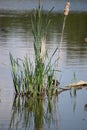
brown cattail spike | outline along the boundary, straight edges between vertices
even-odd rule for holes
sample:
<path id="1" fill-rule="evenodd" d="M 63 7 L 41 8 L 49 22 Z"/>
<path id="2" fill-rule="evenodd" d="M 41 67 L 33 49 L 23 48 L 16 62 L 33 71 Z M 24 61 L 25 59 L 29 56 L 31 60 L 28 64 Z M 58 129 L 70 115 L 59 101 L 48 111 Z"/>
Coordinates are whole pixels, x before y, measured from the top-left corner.
<path id="1" fill-rule="evenodd" d="M 67 15 L 69 14 L 70 2 L 67 2 L 64 10 L 64 15 L 68 16 Z"/>

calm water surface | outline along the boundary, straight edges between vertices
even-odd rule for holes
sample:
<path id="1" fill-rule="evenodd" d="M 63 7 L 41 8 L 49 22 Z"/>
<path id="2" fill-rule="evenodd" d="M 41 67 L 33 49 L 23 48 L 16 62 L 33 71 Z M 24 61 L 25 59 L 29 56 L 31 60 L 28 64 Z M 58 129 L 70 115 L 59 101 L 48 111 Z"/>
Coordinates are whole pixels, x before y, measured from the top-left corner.
<path id="1" fill-rule="evenodd" d="M 9 0 L 6 5 L 5 0 L 0 0 L 0 7 L 1 11 L 0 16 L 0 130 L 6 130 L 12 128 L 16 129 L 21 129 L 25 130 L 25 128 L 33 130 L 36 129 L 41 129 L 45 130 L 49 129 L 62 130 L 68 129 L 75 130 L 79 129 L 80 130 L 87 130 L 87 111 L 84 107 L 87 102 L 87 89 L 78 90 L 75 96 L 74 90 L 61 93 L 58 97 L 53 97 L 51 102 L 47 100 L 43 101 L 34 101 L 26 99 L 23 100 L 18 98 L 14 98 L 14 93 L 12 79 L 10 69 L 9 52 L 11 52 L 14 57 L 18 57 L 23 58 L 26 54 L 31 57 L 32 61 L 34 57 L 33 46 L 33 39 L 31 25 L 31 14 L 27 9 L 28 7 L 24 5 L 24 7 L 27 11 L 22 12 L 20 13 L 7 11 L 7 14 L 4 10 L 10 10 L 12 5 L 12 9 L 16 7 L 21 10 L 21 6 L 15 6 L 15 2 L 11 3 L 13 2 Z M 87 2 L 84 0 L 84 4 L 80 1 L 73 7 L 72 5 L 71 9 L 72 11 L 76 8 L 76 12 L 71 12 L 67 18 L 64 33 L 63 42 L 61 46 L 61 52 L 59 64 L 58 69 L 62 71 L 57 74 L 57 76 L 61 86 L 63 87 L 69 84 L 74 82 L 74 73 L 76 76 L 76 80 L 78 81 L 82 80 L 87 81 L 87 45 L 84 41 L 84 38 L 87 37 L 87 12 L 86 8 Z M 52 19 L 47 35 L 47 48 L 50 56 L 60 41 L 62 27 L 63 19 L 63 13 L 59 11 L 61 10 L 56 8 L 59 12 L 51 13 L 50 18 Z M 63 5 L 60 1 L 59 3 L 63 9 Z M 30 9 L 34 5 L 30 4 Z M 84 10 L 82 10 L 83 6 L 80 5 L 83 4 L 84 6 Z M 54 0 L 54 3 L 57 3 L 57 0 Z M 32 105 L 33 102 L 38 105 Z M 63 4 L 66 1 L 62 0 Z M 52 3 L 51 0 L 49 7 Z M 26 3 L 30 1 L 26 1 Z M 74 4 L 74 0 L 72 4 Z M 36 8 L 36 2 L 35 5 Z M 28 120 L 28 124 L 27 121 L 25 121 Z M 79 8 L 79 13 L 78 11 Z M 56 56 L 57 58 L 57 53 Z"/>

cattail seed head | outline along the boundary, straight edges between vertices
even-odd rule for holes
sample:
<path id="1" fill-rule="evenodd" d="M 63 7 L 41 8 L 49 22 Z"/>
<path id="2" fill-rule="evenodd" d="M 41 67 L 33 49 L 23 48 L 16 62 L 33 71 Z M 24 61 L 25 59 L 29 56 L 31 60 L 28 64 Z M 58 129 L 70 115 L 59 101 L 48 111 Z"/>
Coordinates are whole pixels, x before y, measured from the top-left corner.
<path id="1" fill-rule="evenodd" d="M 64 15 L 68 16 L 67 15 L 69 14 L 70 2 L 67 2 L 64 10 Z"/>

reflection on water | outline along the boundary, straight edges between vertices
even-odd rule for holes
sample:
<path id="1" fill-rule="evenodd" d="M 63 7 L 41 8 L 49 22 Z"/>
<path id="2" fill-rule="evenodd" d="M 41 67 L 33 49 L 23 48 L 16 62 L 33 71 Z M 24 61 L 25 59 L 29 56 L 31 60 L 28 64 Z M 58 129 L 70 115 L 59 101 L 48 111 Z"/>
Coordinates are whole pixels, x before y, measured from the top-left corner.
<path id="1" fill-rule="evenodd" d="M 67 91 L 62 93 L 57 97 L 54 95 L 51 100 L 47 97 L 41 98 L 43 99 L 38 98 L 36 99 L 27 97 L 23 97 L 15 96 L 13 103 L 12 108 L 10 115 L 10 118 L 8 124 L 8 130 L 17 130 L 21 129 L 26 130 L 30 129 L 33 130 L 41 130 L 39 129 L 46 130 L 54 129 L 57 130 L 66 130 L 64 129 L 78 130 L 76 129 L 84 130 L 82 129 L 86 130 L 87 128 L 87 113 L 86 108 L 87 102 L 86 98 L 87 96 L 87 92 L 86 88 L 81 89 L 83 90 L 71 90 L 71 92 Z M 4 125 L 3 128 L 5 127 Z"/>
<path id="2" fill-rule="evenodd" d="M 84 129 L 85 130 L 87 129 L 86 120 L 87 122 L 87 112 L 85 111 L 84 110 L 84 106 L 87 101 L 86 102 L 87 90 L 85 88 L 81 90 L 77 90 L 76 93 L 76 94 L 75 96 L 72 92 L 72 96 L 70 96 L 70 92 L 61 93 L 59 96 L 59 103 L 58 103 L 60 115 L 60 126 L 62 130 L 68 129 L 75 130 L 79 129 L 82 130 Z"/>
<path id="3" fill-rule="evenodd" d="M 36 130 L 48 128 L 49 129 L 51 128 L 51 124 L 53 128 L 58 129 L 58 124 L 57 113 L 58 115 L 57 111 L 56 102 L 56 97 L 54 96 L 52 100 L 48 99 L 39 99 L 41 98 L 36 99 L 32 97 L 31 98 L 27 97 L 22 97 L 16 96 L 13 103 L 11 117 L 10 121 L 9 130 L 14 129 L 19 130 L 17 129 L 22 128 L 24 130 L 28 129 L 32 129 Z"/>
<path id="4" fill-rule="evenodd" d="M 29 55 L 33 62 L 34 55 L 33 48 L 33 40 L 31 28 L 31 13 L 15 14 L 14 12 L 13 14 L 1 13 L 0 16 L 0 130 L 15 128 L 28 129 L 29 128 L 33 130 L 34 129 L 48 129 L 53 128 L 61 130 L 69 129 L 74 130 L 80 129 L 81 130 L 87 130 L 87 112 L 85 108 L 85 106 L 87 103 L 87 91 L 86 89 L 78 90 L 79 91 L 74 90 L 61 93 L 58 97 L 58 101 L 54 96 L 51 102 L 50 101 L 46 99 L 47 100 L 37 100 L 29 99 L 24 97 L 22 99 L 18 97 L 14 99 L 14 103 L 13 100 L 13 85 L 10 70 L 9 52 L 11 52 L 12 53 L 14 57 L 18 57 L 23 58 L 26 54 Z M 87 37 L 87 13 L 82 13 L 78 12 L 80 13 L 70 13 L 67 19 L 65 29 L 63 43 L 61 49 L 61 56 L 58 68 L 62 71 L 58 74 L 58 78 L 61 84 L 59 85 L 64 86 L 72 82 L 73 82 L 73 76 L 75 72 L 77 82 L 78 81 L 83 80 L 87 81 L 87 44 L 85 43 L 84 42 L 84 38 Z M 49 16 L 52 20 L 47 34 L 47 48 L 50 55 L 56 47 L 60 41 L 61 32 L 63 19 L 63 14 L 61 13 L 54 13 Z M 13 108 L 12 106 L 13 103 Z"/>

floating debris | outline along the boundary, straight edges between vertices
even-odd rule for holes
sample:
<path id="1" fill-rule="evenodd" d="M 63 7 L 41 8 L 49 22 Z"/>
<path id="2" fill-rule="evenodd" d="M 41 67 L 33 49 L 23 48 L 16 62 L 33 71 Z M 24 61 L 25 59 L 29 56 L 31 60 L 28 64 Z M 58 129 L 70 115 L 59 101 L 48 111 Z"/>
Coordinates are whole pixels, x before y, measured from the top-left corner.
<path id="1" fill-rule="evenodd" d="M 83 81 L 79 81 L 79 82 L 68 85 L 68 87 L 73 87 L 82 88 L 83 86 L 87 86 L 87 82 Z"/>

